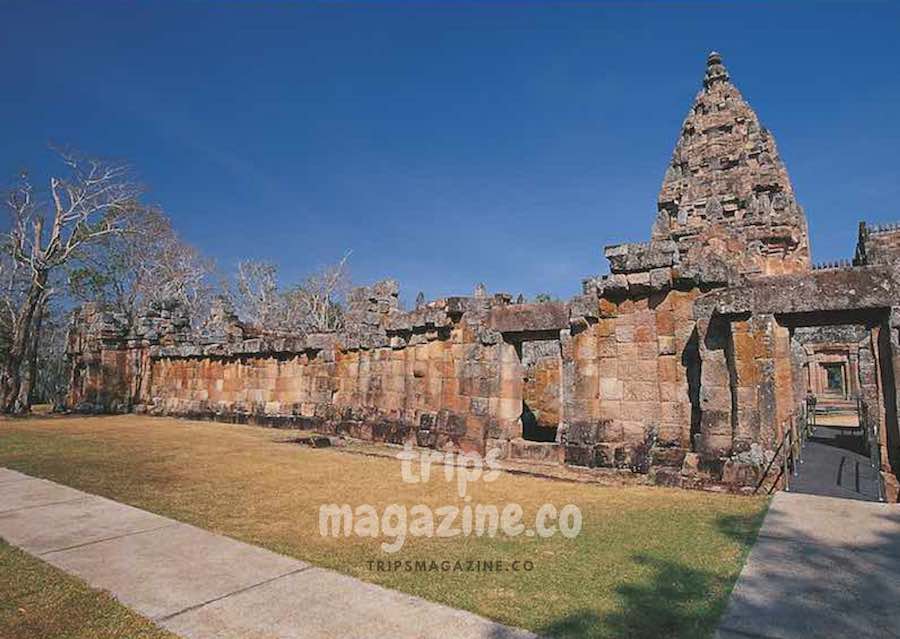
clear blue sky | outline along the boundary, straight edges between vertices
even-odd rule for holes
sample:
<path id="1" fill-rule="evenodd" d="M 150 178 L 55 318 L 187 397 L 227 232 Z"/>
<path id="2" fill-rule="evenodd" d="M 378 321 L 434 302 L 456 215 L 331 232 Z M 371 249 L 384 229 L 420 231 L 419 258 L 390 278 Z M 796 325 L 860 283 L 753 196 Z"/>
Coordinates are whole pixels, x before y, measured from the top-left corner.
<path id="1" fill-rule="evenodd" d="M 900 220 L 900 4 L 887 2 L 707 4 L 545 3 L 413 3 L 13 2 L 0 0 L 0 123 L 0 175 L 12 177 L 24 166 L 39 170 L 50 162 L 49 141 L 130 161 L 184 236 L 229 271 L 241 257 L 271 259 L 279 265 L 286 283 L 352 249 L 353 276 L 362 283 L 393 275 L 407 298 L 467 293 L 482 279 L 491 291 L 576 293 L 584 276 L 605 271 L 604 244 L 648 239 L 659 186 L 683 117 L 701 82 L 708 50 L 720 50 L 736 84 L 774 134 L 810 223 L 814 260 L 850 257 L 858 220 Z"/>

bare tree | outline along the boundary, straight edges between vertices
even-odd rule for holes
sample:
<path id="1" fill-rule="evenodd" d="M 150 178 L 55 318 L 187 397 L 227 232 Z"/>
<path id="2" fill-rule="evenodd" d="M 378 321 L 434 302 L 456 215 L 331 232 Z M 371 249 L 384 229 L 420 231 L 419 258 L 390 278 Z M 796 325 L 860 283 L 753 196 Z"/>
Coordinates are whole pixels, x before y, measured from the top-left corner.
<path id="1" fill-rule="evenodd" d="M 288 291 L 285 295 L 288 307 L 288 321 L 292 329 L 304 333 L 327 332 L 336 331 L 343 327 L 343 304 L 351 285 L 348 262 L 351 253 L 348 251 L 337 263 L 325 267 L 309 276 L 302 282 Z"/>
<path id="2" fill-rule="evenodd" d="M 193 321 L 204 316 L 203 309 L 208 303 L 214 288 L 209 281 L 215 267 L 212 261 L 202 257 L 196 249 L 182 241 L 174 230 L 168 217 L 158 209 L 147 209 L 143 215 L 131 219 L 122 232 L 105 238 L 79 255 L 69 272 L 69 285 L 74 297 L 84 300 L 100 300 L 126 317 L 129 324 L 150 305 L 175 300 L 187 308 Z"/>
<path id="3" fill-rule="evenodd" d="M 348 263 L 349 251 L 338 262 L 310 275 L 300 283 L 284 291 L 279 289 L 277 267 L 269 262 L 245 261 L 239 263 L 236 286 L 236 292 L 232 295 L 235 307 L 242 318 L 268 332 L 304 334 L 339 330 L 343 324 L 343 304 L 350 287 Z"/>
<path id="4" fill-rule="evenodd" d="M 36 341 L 37 345 L 35 358 L 36 366 L 33 376 L 32 402 L 50 404 L 54 409 L 63 406 L 68 388 L 69 374 L 65 353 L 68 331 L 71 315 L 58 304 L 50 303 L 44 311 L 44 316 L 40 329 L 40 338 Z"/>
<path id="5" fill-rule="evenodd" d="M 239 261 L 236 287 L 235 306 L 239 315 L 249 322 L 267 330 L 279 330 L 284 328 L 284 300 L 278 289 L 277 268 L 274 264 L 268 262 L 252 260 Z"/>
<path id="6" fill-rule="evenodd" d="M 0 410 L 7 412 L 25 411 L 29 408 L 36 363 L 37 346 L 46 305 L 53 292 L 53 277 L 83 249 L 123 230 L 129 219 L 141 211 L 137 201 L 140 190 L 130 178 L 126 167 L 66 153 L 59 153 L 67 169 L 67 176 L 49 178 L 48 202 L 42 202 L 25 174 L 9 194 L 6 204 L 10 217 L 8 229 L 0 235 L 0 241 L 10 266 L 18 273 L 20 292 L 4 300 L 11 323 L 8 349 L 0 371 Z"/>

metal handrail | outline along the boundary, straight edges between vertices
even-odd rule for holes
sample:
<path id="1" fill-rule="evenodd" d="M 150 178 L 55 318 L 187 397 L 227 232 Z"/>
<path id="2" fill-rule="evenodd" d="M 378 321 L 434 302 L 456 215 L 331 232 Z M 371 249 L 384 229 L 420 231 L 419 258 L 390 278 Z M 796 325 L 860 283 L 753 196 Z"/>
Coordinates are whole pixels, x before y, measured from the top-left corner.
<path id="1" fill-rule="evenodd" d="M 766 493 L 771 494 L 781 481 L 784 492 L 790 492 L 791 477 L 796 477 L 803 462 L 802 456 L 804 444 L 809 437 L 814 434 L 817 425 L 816 410 L 817 398 L 813 395 L 809 395 L 799 408 L 784 424 L 782 429 L 783 435 L 752 493 L 756 495 L 765 482 L 777 461 L 780 470 Z M 876 496 L 879 501 L 886 501 L 884 479 L 881 473 L 881 453 L 877 421 L 871 420 L 867 404 L 861 396 L 856 395 L 858 422 L 866 438 L 872 468 L 876 475 Z"/>
<path id="2" fill-rule="evenodd" d="M 779 443 L 772 457 L 754 489 L 753 494 L 756 494 L 764 482 L 785 444 L 789 430 Z M 778 477 L 776 477 L 775 483 L 776 485 L 781 476 L 780 472 Z M 767 491 L 770 495 L 771 490 Z"/>
<path id="3" fill-rule="evenodd" d="M 858 420 L 865 436 L 869 451 L 870 463 L 875 476 L 876 497 L 878 501 L 882 502 L 886 500 L 885 492 L 884 479 L 881 472 L 881 452 L 879 440 L 878 424 L 875 420 L 871 420 L 869 416 L 868 406 L 859 394 L 857 400 Z"/>
<path id="4" fill-rule="evenodd" d="M 799 411 L 791 416 L 785 424 L 782 430 L 783 434 L 771 458 L 754 489 L 753 494 L 757 494 L 767 478 L 780 454 L 779 472 L 766 494 L 771 494 L 780 481 L 783 480 L 783 488 L 786 492 L 790 491 L 790 476 L 796 477 L 799 471 L 799 466 L 803 463 L 802 456 L 803 446 L 815 427 L 815 408 L 816 400 L 815 396 L 808 396 L 806 401 L 800 404 Z"/>

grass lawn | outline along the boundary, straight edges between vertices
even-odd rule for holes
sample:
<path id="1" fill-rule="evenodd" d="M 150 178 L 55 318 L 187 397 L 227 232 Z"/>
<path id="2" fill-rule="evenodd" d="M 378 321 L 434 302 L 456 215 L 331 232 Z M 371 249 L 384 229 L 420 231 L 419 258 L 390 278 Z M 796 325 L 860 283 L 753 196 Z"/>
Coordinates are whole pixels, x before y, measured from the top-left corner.
<path id="1" fill-rule="evenodd" d="M 334 449 L 312 449 L 283 442 L 297 433 L 260 428 L 137 416 L 54 418 L 0 421 L 0 466 L 47 478 L 181 520 L 363 579 L 545 634 L 562 637 L 703 637 L 711 634 L 758 529 L 767 504 L 765 499 L 647 487 L 606 487 L 505 474 L 492 483 L 480 482 L 468 486 L 473 504 L 520 503 L 531 520 L 542 503 L 576 504 L 583 512 L 583 528 L 578 538 L 501 537 L 409 538 L 401 551 L 388 556 L 379 548 L 383 539 L 322 537 L 317 529 L 320 504 L 374 505 L 380 514 L 387 504 L 460 505 L 455 483 L 447 483 L 439 471 L 425 484 L 405 484 L 401 478 L 398 460 L 354 455 Z M 457 561 L 477 560 L 532 561 L 534 570 L 514 572 L 385 572 L 369 569 L 370 559 Z"/>
<path id="2" fill-rule="evenodd" d="M 4 639 L 36 639 L 40 638 L 73 639 L 119 638 L 124 639 L 177 639 L 173 635 L 158 628 L 149 621 L 133 612 L 108 595 L 91 589 L 81 581 L 0 541 L 0 636 Z"/>

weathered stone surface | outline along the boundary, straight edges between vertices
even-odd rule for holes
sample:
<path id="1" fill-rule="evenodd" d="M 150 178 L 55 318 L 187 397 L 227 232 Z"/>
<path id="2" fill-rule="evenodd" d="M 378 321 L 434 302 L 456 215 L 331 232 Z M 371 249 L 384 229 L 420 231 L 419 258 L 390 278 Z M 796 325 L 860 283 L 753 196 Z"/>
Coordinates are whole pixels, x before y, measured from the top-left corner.
<path id="1" fill-rule="evenodd" d="M 853 261 L 853 266 L 868 266 L 872 265 L 891 266 L 896 265 L 900 259 L 900 224 L 874 225 L 870 226 L 860 221 L 857 245 Z"/>
<path id="2" fill-rule="evenodd" d="M 900 297 L 900 286 L 895 269 L 877 267 L 858 267 L 836 270 L 813 271 L 802 275 L 788 275 L 757 279 L 744 285 L 713 292 L 699 300 L 695 307 L 696 317 L 707 317 L 713 314 L 728 315 L 755 313 L 816 313 L 854 309 L 877 309 L 890 308 Z"/>
<path id="3" fill-rule="evenodd" d="M 730 81 L 717 53 L 709 58 L 704 86 L 686 119 L 658 198 L 658 216 L 649 242 L 606 246 L 611 274 L 584 279 L 581 294 L 568 301 L 531 304 L 477 285 L 473 296 L 427 300 L 418 295 L 413 311 L 400 310 L 398 283 L 390 279 L 353 290 L 347 299 L 344 331 L 301 335 L 271 334 L 240 321 L 224 300 L 217 300 L 207 321 L 195 332 L 184 309 L 174 303 L 155 306 L 129 326 L 125 319 L 90 303 L 74 314 L 67 350 L 72 366 L 68 406 L 82 411 L 127 411 L 316 430 L 328 436 L 405 443 L 442 450 L 496 450 L 514 459 L 648 471 L 658 484 L 696 486 L 719 480 L 736 487 L 752 484 L 811 388 L 825 374 L 815 367 L 840 361 L 854 380 L 847 389 L 872 408 L 870 424 L 879 431 L 884 471 L 900 457 L 896 387 L 900 374 L 900 227 L 860 227 L 854 266 L 836 262 L 810 270 L 806 223 L 773 140 Z M 851 324 L 853 328 L 822 328 L 829 324 Z"/>
<path id="4" fill-rule="evenodd" d="M 604 249 L 604 253 L 610 264 L 610 270 L 614 273 L 629 273 L 654 269 L 670 267 L 678 263 L 679 258 L 677 244 L 671 240 L 660 240 L 646 243 L 624 244 L 609 246 Z"/>
<path id="5" fill-rule="evenodd" d="M 557 331 L 568 326 L 569 315 L 565 304 L 558 302 L 548 302 L 544 303 L 516 305 L 510 305 L 492 309 L 490 313 L 489 324 L 491 328 L 502 333 L 519 332 Z"/>
<path id="6" fill-rule="evenodd" d="M 809 270 L 809 246 L 804 213 L 795 200 L 792 186 L 771 134 L 761 123 L 732 82 L 717 52 L 709 55 L 703 88 L 698 94 L 686 118 L 658 197 L 658 215 L 653 231 L 654 240 L 675 240 L 683 260 L 691 260 L 691 252 L 702 251 L 711 229 L 736 239 L 743 245 L 743 251 L 722 255 L 732 259 L 742 273 L 774 274 Z"/>

